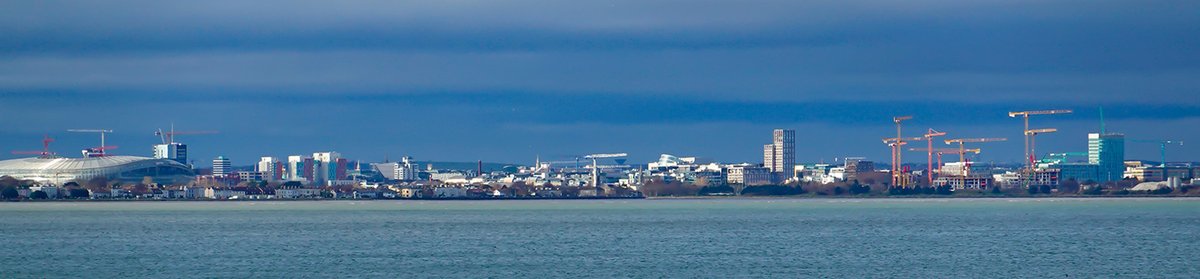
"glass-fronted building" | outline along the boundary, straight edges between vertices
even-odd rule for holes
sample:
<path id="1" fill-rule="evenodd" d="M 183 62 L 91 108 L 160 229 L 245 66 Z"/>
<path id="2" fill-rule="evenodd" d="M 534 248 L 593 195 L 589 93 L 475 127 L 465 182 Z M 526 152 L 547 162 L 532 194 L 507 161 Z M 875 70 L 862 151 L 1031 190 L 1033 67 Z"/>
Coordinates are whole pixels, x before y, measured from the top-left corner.
<path id="1" fill-rule="evenodd" d="M 1122 179 L 1125 169 L 1124 163 L 1125 155 L 1125 135 L 1117 133 L 1108 133 L 1104 134 L 1096 133 L 1090 133 L 1088 136 L 1088 162 L 1098 166 L 1097 172 L 1098 182 L 1115 181 Z"/>

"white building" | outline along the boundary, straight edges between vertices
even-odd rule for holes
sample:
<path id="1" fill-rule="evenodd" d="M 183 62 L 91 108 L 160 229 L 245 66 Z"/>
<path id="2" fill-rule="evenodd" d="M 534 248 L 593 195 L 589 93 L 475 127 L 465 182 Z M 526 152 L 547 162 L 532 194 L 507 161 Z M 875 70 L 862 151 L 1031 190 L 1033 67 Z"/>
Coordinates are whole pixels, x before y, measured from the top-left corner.
<path id="1" fill-rule="evenodd" d="M 275 197 L 282 199 L 288 199 L 311 198 L 316 198 L 320 197 L 321 193 L 320 189 L 310 188 L 298 188 L 294 189 L 275 189 Z"/>
<path id="2" fill-rule="evenodd" d="M 232 174 L 232 170 L 231 163 L 229 159 L 223 156 L 219 156 L 213 160 L 212 171 L 212 175 L 218 177 L 222 177 L 227 175 Z"/>
<path id="3" fill-rule="evenodd" d="M 6 160 L 0 161 L 0 176 L 9 176 L 23 180 L 31 180 L 41 183 L 60 185 L 71 182 L 81 182 L 98 177 L 103 177 L 108 179 L 135 183 L 143 181 L 145 177 L 149 176 L 158 184 L 181 184 L 192 180 L 196 176 L 191 168 L 172 160 L 130 156 L 110 155 L 101 157 L 73 158 L 42 158 L 38 157 Z"/>
<path id="4" fill-rule="evenodd" d="M 204 193 L 204 197 L 211 199 L 233 199 L 242 197 L 246 196 L 246 191 L 237 191 L 229 189 L 224 189 L 206 188 Z"/>
<path id="5" fill-rule="evenodd" d="M 256 166 L 256 171 L 262 174 L 262 179 L 266 181 L 278 181 L 282 179 L 283 175 L 283 167 L 279 159 L 274 157 L 262 157 Z"/>
<path id="6" fill-rule="evenodd" d="M 187 145 L 180 143 L 168 143 L 164 144 L 160 144 L 154 145 L 154 158 L 159 159 L 167 159 L 175 161 L 185 165 L 189 165 L 187 152 Z"/>
<path id="7" fill-rule="evenodd" d="M 319 152 L 317 153 L 313 153 L 313 177 L 312 181 L 316 184 L 321 185 L 327 185 L 329 181 L 343 179 L 345 175 L 345 167 L 344 160 L 338 152 Z"/>
<path id="8" fill-rule="evenodd" d="M 413 162 L 411 157 L 406 156 L 401 158 L 401 162 L 396 163 L 394 170 L 394 175 L 395 179 L 402 180 L 418 180 L 418 174 L 417 167 Z"/>
<path id="9" fill-rule="evenodd" d="M 290 181 L 296 181 L 306 183 L 313 180 L 313 158 L 299 155 L 293 155 L 288 157 L 287 166 L 285 172 L 284 179 Z"/>

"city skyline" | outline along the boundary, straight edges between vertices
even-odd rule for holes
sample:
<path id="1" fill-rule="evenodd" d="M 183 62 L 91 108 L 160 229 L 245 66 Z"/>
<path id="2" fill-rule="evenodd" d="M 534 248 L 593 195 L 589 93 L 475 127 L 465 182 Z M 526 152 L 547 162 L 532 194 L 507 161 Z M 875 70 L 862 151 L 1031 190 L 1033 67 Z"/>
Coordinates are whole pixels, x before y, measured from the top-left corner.
<path id="1" fill-rule="evenodd" d="M 1089 134 L 1098 132 L 1100 123 L 1096 122 L 1097 128 L 1092 130 L 1087 127 L 1075 127 L 1059 128 L 1059 133 L 1051 134 L 1058 137 L 1071 137 L 1066 145 L 1074 146 L 1074 149 L 1063 149 L 1052 143 L 1046 144 L 1046 136 L 1040 137 L 1038 141 L 1038 159 L 1050 153 L 1075 152 L 1086 152 L 1090 146 Z M 63 152 L 63 146 L 58 142 L 74 143 L 81 142 L 84 147 L 96 146 L 95 141 L 99 140 L 95 134 L 87 133 L 71 133 L 65 130 L 58 133 L 47 133 L 47 135 L 54 135 L 61 138 L 55 138 L 49 150 L 65 157 L 79 157 L 78 150 Z M 859 154 L 879 153 L 877 150 L 861 153 L 845 152 L 838 150 L 830 151 L 842 154 L 853 154 L 829 158 L 806 159 L 805 153 L 810 154 L 801 144 L 796 148 L 797 157 L 794 163 L 836 163 L 845 158 L 862 158 L 882 164 L 888 163 L 881 156 L 875 157 L 870 156 L 852 155 Z M 696 156 L 713 159 L 724 162 L 756 162 L 763 163 L 766 158 L 757 155 L 764 153 L 748 153 L 745 160 L 732 160 L 703 153 L 657 152 L 659 153 L 631 154 L 636 162 L 648 162 L 654 159 L 649 159 L 638 161 L 642 158 L 656 157 L 661 154 L 670 154 L 684 156 Z M 282 153 L 252 153 L 245 157 L 245 163 L 240 160 L 234 160 L 233 166 L 243 167 L 256 165 L 258 158 L 265 156 L 286 158 L 288 156 L 298 154 L 306 156 L 315 152 L 323 152 L 336 151 L 341 154 L 340 149 L 332 148 L 315 148 L 307 151 L 290 151 Z M 1142 150 L 1136 154 L 1140 154 L 1144 157 L 1126 156 L 1130 160 L 1157 161 L 1161 151 L 1158 145 L 1147 142 L 1132 142 L 1127 144 L 1125 153 L 1130 155 L 1129 149 Z M 395 154 L 384 152 L 374 152 L 368 151 L 365 156 L 361 155 L 349 157 L 356 161 L 368 162 L 395 161 L 399 158 L 416 154 L 429 154 L 418 152 Z M 483 161 L 493 163 L 509 163 L 525 165 L 533 165 L 520 158 L 514 160 L 454 159 L 447 159 L 435 156 L 419 158 L 421 161 L 463 162 Z M 1020 142 L 1019 137 L 1007 137 L 1013 140 L 1005 142 L 991 143 L 984 147 L 985 152 L 1021 152 L 1020 150 L 1008 151 L 1013 148 L 1020 148 Z M 229 152 L 210 151 L 198 155 L 192 153 L 188 155 L 192 163 L 196 163 L 196 167 L 201 168 L 207 167 L 205 162 L 221 157 L 228 157 Z M 1188 158 L 1174 159 L 1187 156 L 1188 146 L 1180 144 L 1169 146 L 1167 162 L 1194 162 L 1197 160 Z M 228 136 L 213 132 L 213 135 L 179 136 L 184 138 L 176 141 L 188 145 L 189 152 L 196 151 L 196 142 L 206 143 L 215 142 L 204 138 Z M 1037 119 L 1035 125 L 1048 126 L 1043 123 L 1054 123 L 1059 124 L 1073 122 L 1087 122 L 1077 117 L 1071 117 L 1071 114 L 1066 114 Z M 115 155 L 127 155 L 153 157 L 155 147 L 148 145 L 142 154 L 126 145 L 124 149 L 109 152 Z M 976 155 L 972 158 L 979 158 L 986 162 L 991 162 L 1011 164 L 1024 164 L 1020 154 L 1003 154 L 994 157 L 1016 157 L 1016 160 L 1009 161 L 992 159 L 987 156 Z M 904 161 L 905 164 L 913 164 L 924 163 L 924 157 L 914 155 L 926 153 L 922 151 L 912 151 L 906 147 L 904 153 L 909 154 Z M 544 160 L 569 159 L 576 155 L 543 155 L 539 153 L 533 155 L 536 161 L 538 157 Z M 121 146 L 113 142 L 126 138 L 118 136 L 115 140 L 113 135 L 121 135 L 115 131 L 106 135 L 109 141 L 108 146 L 118 147 Z M 870 127 L 874 127 L 886 133 L 892 132 L 892 126 L 880 127 L 873 125 L 865 125 Z M 764 137 L 762 133 L 780 129 L 795 130 L 788 128 L 777 128 L 747 136 L 760 138 Z M 945 138 L 979 137 L 981 133 L 968 136 L 962 136 L 951 133 Z M 1086 131 L 1082 135 L 1082 139 L 1078 139 L 1069 133 L 1075 131 Z M 1130 139 L 1136 141 L 1157 140 L 1157 138 L 1144 138 L 1131 136 Z M 1110 122 L 1107 132 L 1127 134 L 1122 131 L 1113 128 Z M 31 155 L 7 154 L 9 158 L 17 158 L 27 157 Z M 920 136 L 915 134 L 908 135 L 919 131 L 906 130 L 905 136 Z M 942 145 L 941 140 L 935 140 L 939 142 L 934 147 L 946 147 L 950 145 Z M 919 122 L 908 127 L 920 130 Z M 855 147 L 846 145 L 840 145 L 849 151 Z M 777 136 L 765 137 L 772 141 L 778 140 Z M 374 150 L 371 146 L 358 146 L 363 149 Z M 801 137 L 804 138 L 804 132 L 812 133 L 817 131 L 801 131 Z M 715 154 L 728 150 L 713 149 Z M 1181 138 L 1163 138 L 1179 142 Z M 875 138 L 866 138 L 874 143 L 879 141 Z M 203 155 L 208 153 L 219 154 L 211 157 Z M 382 159 L 376 159 L 380 154 L 384 154 Z M 1055 122 L 1055 118 L 1069 119 L 1065 121 L 1060 119 Z M 886 145 L 877 145 L 886 150 Z M 154 141 L 150 145 L 155 145 L 160 142 Z M 156 140 L 159 136 L 151 134 Z M 869 144 L 866 149 L 872 149 Z M 1112 119 L 1107 115 L 1105 119 Z"/>

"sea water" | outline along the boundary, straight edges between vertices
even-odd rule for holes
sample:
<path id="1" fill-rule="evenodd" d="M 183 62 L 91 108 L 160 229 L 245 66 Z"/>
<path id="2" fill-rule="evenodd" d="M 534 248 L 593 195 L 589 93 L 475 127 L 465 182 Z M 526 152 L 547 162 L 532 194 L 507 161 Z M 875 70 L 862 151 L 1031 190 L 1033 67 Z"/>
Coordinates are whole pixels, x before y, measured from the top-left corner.
<path id="1" fill-rule="evenodd" d="M 752 199 L 706 199 L 470 201 L 274 201 L 201 202 L 0 202 L 0 278 L 230 277 L 281 278 L 312 277 L 456 277 L 524 278 L 621 277 L 886 277 L 910 278 L 1111 277 L 1181 278 L 1200 276 L 1200 199 Z"/>

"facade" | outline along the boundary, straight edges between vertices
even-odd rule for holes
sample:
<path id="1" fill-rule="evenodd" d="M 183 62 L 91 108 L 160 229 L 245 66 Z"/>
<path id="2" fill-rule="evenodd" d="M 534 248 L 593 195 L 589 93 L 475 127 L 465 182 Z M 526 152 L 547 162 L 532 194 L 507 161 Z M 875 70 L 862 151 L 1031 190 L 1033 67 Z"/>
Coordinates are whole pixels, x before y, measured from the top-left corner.
<path id="1" fill-rule="evenodd" d="M 935 187 L 948 186 L 953 189 L 960 190 L 966 189 L 981 190 L 988 189 L 993 183 L 994 179 L 992 177 L 984 176 L 973 176 L 969 177 L 957 176 L 943 176 L 936 179 L 933 184 Z"/>
<path id="2" fill-rule="evenodd" d="M 212 175 L 216 177 L 220 177 L 232 174 L 232 170 L 231 163 L 229 159 L 223 156 L 219 156 L 213 160 Z"/>
<path id="3" fill-rule="evenodd" d="M 206 188 L 204 191 L 204 197 L 211 199 L 237 199 L 243 197 L 247 195 L 246 191 L 242 191 L 229 189 L 222 189 Z"/>
<path id="4" fill-rule="evenodd" d="M 727 174 L 725 175 L 728 184 L 735 184 L 748 186 L 767 185 L 771 184 L 772 173 L 769 168 L 747 165 L 735 165 L 727 168 Z"/>
<path id="5" fill-rule="evenodd" d="M 319 152 L 313 154 L 312 160 L 312 164 L 314 176 L 311 181 L 319 185 L 326 185 L 331 181 L 344 179 L 346 176 L 348 161 L 341 157 L 340 153 L 336 152 Z"/>
<path id="6" fill-rule="evenodd" d="M 192 180 L 196 176 L 191 168 L 176 161 L 167 159 L 160 159 L 132 156 L 109 155 L 101 157 L 73 158 L 32 158 L 16 159 L 0 161 L 0 176 L 10 176 L 23 180 L 32 180 L 42 183 L 60 185 L 70 182 L 82 183 L 93 178 L 102 177 L 111 180 L 134 183 L 141 182 L 144 178 L 149 177 L 157 184 L 181 184 Z"/>
<path id="7" fill-rule="evenodd" d="M 278 181 L 283 179 L 284 173 L 284 165 L 280 161 L 280 160 L 274 157 L 262 157 L 256 166 L 256 171 L 261 173 L 263 181 Z"/>
<path id="8" fill-rule="evenodd" d="M 1129 168 L 1123 173 L 1124 177 L 1136 179 L 1143 182 L 1152 181 L 1164 181 L 1163 174 L 1164 167 L 1156 166 L 1142 166 Z M 1165 167 L 1168 179 L 1169 178 L 1191 179 L 1196 177 L 1196 173 L 1200 168 L 1176 166 Z"/>
<path id="9" fill-rule="evenodd" d="M 255 171 L 238 171 L 235 172 L 237 176 L 239 181 L 264 181 L 264 176 L 261 172 Z"/>
<path id="10" fill-rule="evenodd" d="M 401 162 L 398 162 L 394 169 L 394 173 L 395 179 L 408 181 L 413 180 L 419 179 L 418 174 L 417 165 L 413 161 L 411 157 L 406 156 L 401 158 Z"/>
<path id="11" fill-rule="evenodd" d="M 1099 182 L 1102 178 L 1099 172 L 1099 166 L 1095 164 L 1074 164 L 1070 163 L 1068 164 L 1063 164 L 1051 165 L 1050 168 L 1057 169 L 1059 173 L 1059 179 L 1063 181 L 1070 180 L 1074 180 L 1081 183 L 1089 181 L 1094 181 Z"/>
<path id="12" fill-rule="evenodd" d="M 862 173 L 870 173 L 875 171 L 874 165 L 872 161 L 868 161 L 864 158 L 858 157 L 860 158 L 845 158 L 844 171 L 845 175 L 844 179 L 848 181 L 857 179 L 857 174 L 861 172 Z"/>
<path id="13" fill-rule="evenodd" d="M 783 129 L 775 129 L 773 132 L 773 143 L 764 146 L 764 155 L 763 166 L 773 173 L 779 173 L 781 177 L 784 174 L 792 174 L 795 166 L 795 130 Z"/>
<path id="14" fill-rule="evenodd" d="M 1088 163 L 1093 164 L 1098 166 L 1097 182 L 1102 182 L 1122 180 L 1125 169 L 1124 165 L 1125 151 L 1125 138 L 1123 134 L 1113 133 L 1100 134 L 1091 132 L 1088 136 Z"/>
<path id="15" fill-rule="evenodd" d="M 319 189 L 311 188 L 295 188 L 291 189 L 275 189 L 276 198 L 287 199 L 313 198 L 317 198 L 321 197 L 321 192 Z"/>
<path id="16" fill-rule="evenodd" d="M 293 155 L 288 157 L 287 166 L 284 179 L 290 181 L 310 182 L 314 180 L 314 167 L 313 169 L 314 162 L 313 158 L 299 155 Z"/>
<path id="17" fill-rule="evenodd" d="M 167 144 L 160 144 L 154 145 L 154 158 L 159 159 L 167 159 L 175 161 L 185 165 L 188 165 L 187 145 L 180 143 L 169 143 Z"/>

